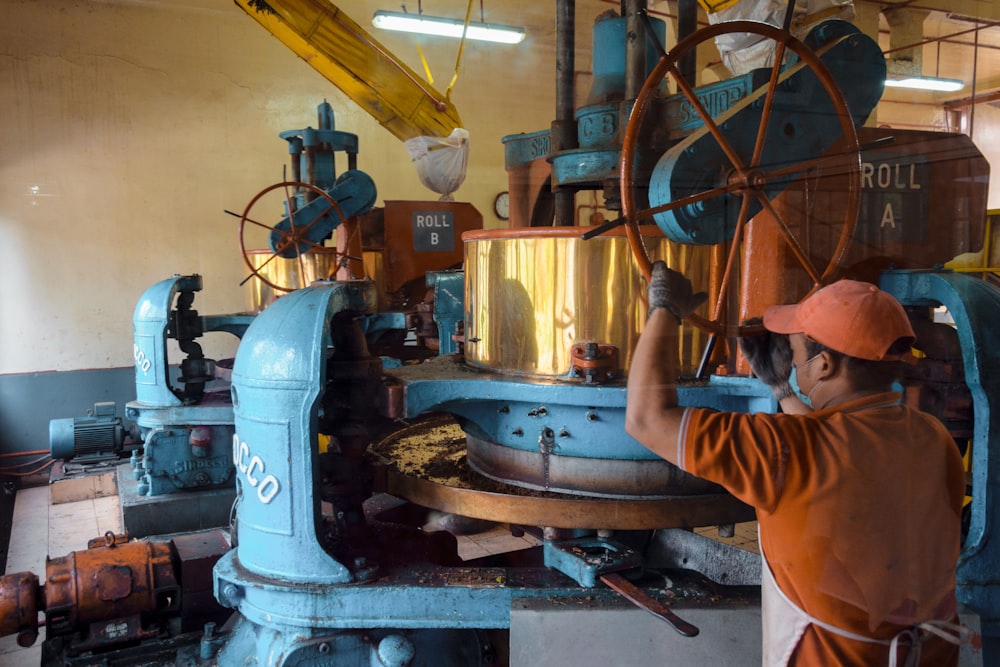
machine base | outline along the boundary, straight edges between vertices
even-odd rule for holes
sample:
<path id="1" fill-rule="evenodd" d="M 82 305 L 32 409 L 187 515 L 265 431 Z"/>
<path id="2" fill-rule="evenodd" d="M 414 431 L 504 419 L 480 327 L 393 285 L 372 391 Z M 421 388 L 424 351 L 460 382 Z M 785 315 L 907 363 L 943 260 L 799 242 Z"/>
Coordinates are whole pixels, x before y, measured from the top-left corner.
<path id="1" fill-rule="evenodd" d="M 131 538 L 178 533 L 228 526 L 235 497 L 235 487 L 181 492 L 150 497 L 137 494 L 138 482 L 133 478 L 131 466 L 126 463 L 118 466 L 116 476 L 121 507 L 123 528 Z"/>

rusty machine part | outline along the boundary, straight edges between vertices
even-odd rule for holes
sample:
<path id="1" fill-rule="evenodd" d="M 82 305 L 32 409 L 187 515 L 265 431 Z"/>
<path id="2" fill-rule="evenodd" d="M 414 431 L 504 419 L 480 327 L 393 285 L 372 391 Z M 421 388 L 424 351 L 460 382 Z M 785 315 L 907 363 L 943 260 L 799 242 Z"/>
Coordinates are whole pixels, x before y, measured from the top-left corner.
<path id="1" fill-rule="evenodd" d="M 176 554 L 171 543 L 135 542 L 118 545 L 111 537 L 107 546 L 75 552 L 47 561 L 44 595 L 47 631 L 55 635 L 66 634 L 80 628 L 87 628 L 87 638 L 79 648 L 100 646 L 111 640 L 136 640 L 155 636 L 160 630 L 147 626 L 142 619 L 143 614 L 160 615 L 180 611 L 180 584 L 176 570 Z"/>
<path id="2" fill-rule="evenodd" d="M 0 577 L 0 637 L 17 633 L 17 644 L 24 647 L 31 646 L 38 637 L 39 580 L 35 574 L 28 572 L 21 572 Z"/>
<path id="3" fill-rule="evenodd" d="M 601 383 L 615 378 L 620 372 L 618 349 L 615 345 L 600 344 L 595 342 L 587 342 L 572 346 L 571 352 L 572 360 L 571 373 L 581 378 L 588 383 Z"/>
<path id="4" fill-rule="evenodd" d="M 38 637 L 38 611 L 45 614 L 46 642 L 62 638 L 68 653 L 94 651 L 169 634 L 168 623 L 174 623 L 173 632 L 197 628 L 199 622 L 220 618 L 221 609 L 212 597 L 211 567 L 230 546 L 223 534 L 218 530 L 182 535 L 167 541 L 128 541 L 127 536 L 108 532 L 104 537 L 90 540 L 90 548 L 47 560 L 45 577 L 41 585 L 36 574 L 25 572 L 0 577 L 0 635 L 18 634 L 18 645 L 31 646 Z M 182 612 L 190 617 L 181 622 Z"/>

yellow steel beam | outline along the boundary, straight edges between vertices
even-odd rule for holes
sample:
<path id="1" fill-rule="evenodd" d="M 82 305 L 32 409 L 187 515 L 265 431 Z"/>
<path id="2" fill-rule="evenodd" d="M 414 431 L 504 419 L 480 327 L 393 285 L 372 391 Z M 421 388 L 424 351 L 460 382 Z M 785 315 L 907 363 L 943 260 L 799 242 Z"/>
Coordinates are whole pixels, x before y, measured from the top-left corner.
<path id="1" fill-rule="evenodd" d="M 452 102 L 425 82 L 337 7 L 326 0 L 234 0 L 245 12 L 359 105 L 395 136 L 403 141 L 418 136 L 447 136 L 462 123 Z"/>

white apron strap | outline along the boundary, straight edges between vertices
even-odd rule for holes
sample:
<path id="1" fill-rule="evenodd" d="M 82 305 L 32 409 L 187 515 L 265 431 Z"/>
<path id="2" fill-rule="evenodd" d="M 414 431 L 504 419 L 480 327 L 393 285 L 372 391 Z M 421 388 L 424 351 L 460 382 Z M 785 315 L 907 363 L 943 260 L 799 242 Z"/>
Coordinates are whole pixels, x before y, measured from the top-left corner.
<path id="1" fill-rule="evenodd" d="M 761 591 L 762 597 L 763 667 L 786 667 L 803 634 L 812 621 L 811 617 L 789 600 L 777 585 L 767 560 L 762 551 L 762 572 Z"/>
<path id="2" fill-rule="evenodd" d="M 836 635 L 857 641 L 884 645 L 889 647 L 888 667 L 913 667 L 919 666 L 922 642 L 932 634 L 953 644 L 960 645 L 971 637 L 970 629 L 958 624 L 936 620 L 922 622 L 899 632 L 890 640 L 880 640 L 848 631 L 829 624 L 810 615 L 790 600 L 777 584 L 762 547 L 762 584 L 763 667 L 786 667 L 805 630 L 814 624 Z M 902 666 L 898 664 L 899 646 L 909 647 L 908 657 Z"/>

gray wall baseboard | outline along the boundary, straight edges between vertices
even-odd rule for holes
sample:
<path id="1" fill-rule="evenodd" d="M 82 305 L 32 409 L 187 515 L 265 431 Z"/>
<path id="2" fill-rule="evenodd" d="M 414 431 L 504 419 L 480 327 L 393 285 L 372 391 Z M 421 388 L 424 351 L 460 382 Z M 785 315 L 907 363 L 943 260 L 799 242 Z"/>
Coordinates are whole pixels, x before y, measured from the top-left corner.
<path id="1" fill-rule="evenodd" d="M 117 401 L 117 416 L 124 417 L 125 403 L 136 399 L 134 366 L 119 368 L 0 375 L 0 454 L 49 449 L 49 423 L 50 419 L 85 417 L 97 402 Z"/>

